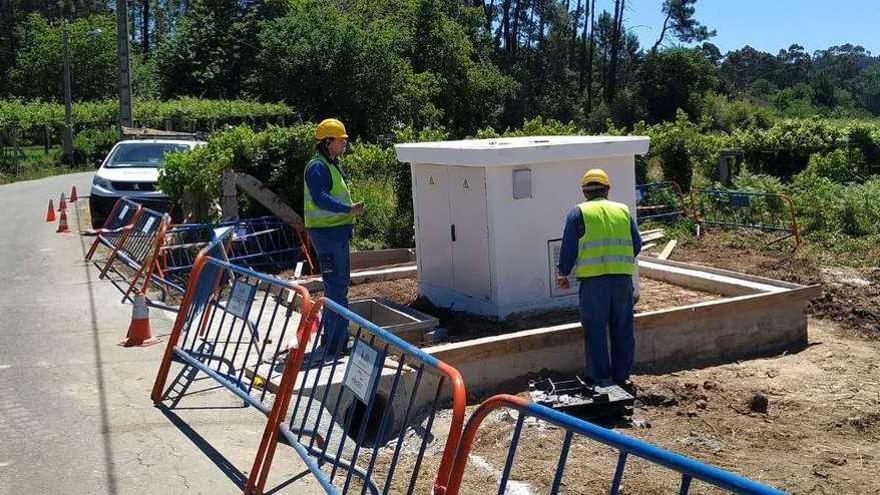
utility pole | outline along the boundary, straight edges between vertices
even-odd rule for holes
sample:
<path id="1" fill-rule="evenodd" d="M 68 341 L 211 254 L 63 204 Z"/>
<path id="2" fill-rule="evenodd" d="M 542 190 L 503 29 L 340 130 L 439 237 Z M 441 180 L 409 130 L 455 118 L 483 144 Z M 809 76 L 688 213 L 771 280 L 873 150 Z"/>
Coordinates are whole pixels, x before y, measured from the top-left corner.
<path id="1" fill-rule="evenodd" d="M 64 83 L 65 119 L 65 124 L 63 144 L 63 162 L 69 165 L 73 163 L 73 135 L 72 112 L 71 89 L 71 83 L 69 46 L 68 27 L 65 21 L 63 31 L 63 61 Z"/>
<path id="2" fill-rule="evenodd" d="M 118 41 L 119 75 L 118 85 L 119 101 L 119 120 L 120 132 L 122 127 L 132 127 L 132 119 L 131 81 L 130 72 L 129 38 L 128 23 L 127 0 L 116 0 L 117 33 Z"/>

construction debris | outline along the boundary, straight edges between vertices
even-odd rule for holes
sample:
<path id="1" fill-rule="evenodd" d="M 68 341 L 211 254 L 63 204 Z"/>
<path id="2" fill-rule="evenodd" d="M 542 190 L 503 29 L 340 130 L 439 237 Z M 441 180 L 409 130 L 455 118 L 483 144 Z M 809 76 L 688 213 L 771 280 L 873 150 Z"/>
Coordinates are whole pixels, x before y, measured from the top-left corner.
<path id="1" fill-rule="evenodd" d="M 642 241 L 646 243 L 659 240 L 665 237 L 665 231 L 660 229 L 650 231 L 642 232 L 641 231 Z"/>
<path id="2" fill-rule="evenodd" d="M 675 248 L 677 244 L 677 240 L 670 240 L 666 245 L 663 250 L 657 257 L 662 260 L 667 260 L 670 256 Z"/>
<path id="3" fill-rule="evenodd" d="M 600 386 L 595 384 L 588 380 L 576 375 L 572 379 L 564 380 L 552 379 L 548 377 L 529 382 L 529 394 L 534 402 L 583 419 L 590 419 L 631 416 L 635 397 L 618 385 Z"/>

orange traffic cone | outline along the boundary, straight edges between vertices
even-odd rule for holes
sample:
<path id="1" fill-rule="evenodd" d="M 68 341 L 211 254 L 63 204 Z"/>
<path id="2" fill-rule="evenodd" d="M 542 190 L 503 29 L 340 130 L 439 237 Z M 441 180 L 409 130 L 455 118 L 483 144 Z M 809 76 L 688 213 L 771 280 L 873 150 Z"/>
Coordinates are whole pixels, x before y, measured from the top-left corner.
<path id="1" fill-rule="evenodd" d="M 56 219 L 53 203 L 51 199 L 49 201 L 47 214 L 46 218 L 46 222 L 54 222 Z"/>
<path id="2" fill-rule="evenodd" d="M 119 343 L 118 345 L 126 347 L 143 346 L 147 346 L 159 343 L 158 339 L 151 336 L 149 317 L 149 311 L 144 294 L 137 288 L 135 293 L 131 320 L 126 339 Z"/>
<path id="3" fill-rule="evenodd" d="M 55 233 L 65 233 L 70 232 L 67 220 L 66 209 L 62 209 L 60 212 L 60 217 L 58 227 Z"/>
<path id="4" fill-rule="evenodd" d="M 62 191 L 58 210 L 59 212 L 67 209 L 65 197 L 65 195 Z"/>
<path id="5" fill-rule="evenodd" d="M 69 201 L 70 202 L 72 203 L 77 201 L 77 193 L 75 185 L 73 185 L 71 191 Z"/>

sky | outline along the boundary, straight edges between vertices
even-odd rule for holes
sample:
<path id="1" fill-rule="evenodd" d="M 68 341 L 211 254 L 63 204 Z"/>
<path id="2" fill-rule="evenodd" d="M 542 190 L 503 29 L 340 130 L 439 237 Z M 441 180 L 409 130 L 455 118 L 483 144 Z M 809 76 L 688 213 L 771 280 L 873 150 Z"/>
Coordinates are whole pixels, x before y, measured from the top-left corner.
<path id="1" fill-rule="evenodd" d="M 695 19 L 717 31 L 717 35 L 710 40 L 724 53 L 741 48 L 747 44 L 754 48 L 774 54 L 794 43 L 802 45 L 809 53 L 835 45 L 850 43 L 863 46 L 874 55 L 880 55 L 880 0 L 697 0 Z M 626 0 L 625 24 L 638 36 L 643 48 L 649 49 L 658 37 L 665 17 L 660 10 L 661 0 Z M 596 0 L 597 12 L 604 8 L 613 12 L 613 2 L 606 0 Z"/>

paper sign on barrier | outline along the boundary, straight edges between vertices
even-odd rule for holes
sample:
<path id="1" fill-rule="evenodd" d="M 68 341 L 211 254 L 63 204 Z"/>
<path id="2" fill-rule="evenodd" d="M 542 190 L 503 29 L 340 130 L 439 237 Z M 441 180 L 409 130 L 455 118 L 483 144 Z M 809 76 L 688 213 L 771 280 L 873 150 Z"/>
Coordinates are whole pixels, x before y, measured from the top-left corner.
<path id="1" fill-rule="evenodd" d="M 343 382 L 346 387 L 353 392 L 358 399 L 366 405 L 369 401 L 369 396 L 380 367 L 378 362 L 379 352 L 371 347 L 365 342 L 358 339 L 352 351 Z"/>
<path id="2" fill-rule="evenodd" d="M 129 207 L 128 205 L 124 205 L 122 210 L 118 217 L 120 220 L 124 219 L 125 216 L 129 209 Z"/>
<path id="3" fill-rule="evenodd" d="M 236 280 L 233 285 L 227 305 L 228 312 L 240 318 L 245 318 L 253 302 L 257 287 L 255 284 L 250 284 Z"/>
<path id="4" fill-rule="evenodd" d="M 142 232 L 144 233 L 148 233 L 150 229 L 156 220 L 155 217 L 149 217 L 146 221 L 144 227 L 143 225 Z"/>

